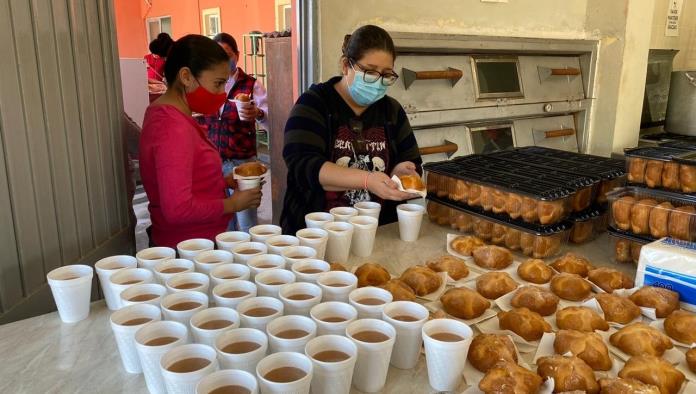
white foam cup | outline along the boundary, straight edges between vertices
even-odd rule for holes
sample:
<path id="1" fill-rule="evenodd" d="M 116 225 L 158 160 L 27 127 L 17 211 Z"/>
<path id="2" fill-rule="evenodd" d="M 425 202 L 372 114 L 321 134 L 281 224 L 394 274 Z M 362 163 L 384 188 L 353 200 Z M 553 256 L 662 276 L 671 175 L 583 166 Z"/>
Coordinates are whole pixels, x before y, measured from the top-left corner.
<path id="1" fill-rule="evenodd" d="M 278 317 L 282 316 L 284 312 L 283 303 L 278 299 L 270 297 L 259 296 L 246 299 L 237 306 L 237 310 L 240 315 L 241 321 L 241 326 L 247 328 L 255 328 L 265 332 L 267 324 Z M 261 316 L 254 316 L 249 312 L 256 308 L 269 308 L 275 310 L 275 312 Z"/>
<path id="2" fill-rule="evenodd" d="M 277 298 L 281 287 L 287 284 L 296 282 L 295 276 L 290 270 L 276 269 L 261 272 L 256 276 L 254 280 L 257 287 L 258 296 L 272 297 Z"/>
<path id="3" fill-rule="evenodd" d="M 242 280 L 236 280 L 234 281 L 225 282 L 216 286 L 213 290 L 212 295 L 215 305 L 236 309 L 239 303 L 249 298 L 256 297 L 257 295 L 257 289 L 255 284 L 251 282 Z"/>
<path id="4" fill-rule="evenodd" d="M 137 267 L 137 260 L 135 257 L 126 255 L 117 255 L 104 258 L 95 263 L 94 267 L 97 273 L 99 281 L 108 309 L 115 310 L 120 307 L 118 296 L 114 294 L 109 282 L 109 277 L 119 270 L 126 268 L 133 268 Z"/>
<path id="5" fill-rule="evenodd" d="M 135 285 L 123 291 L 120 295 L 122 305 L 125 306 L 141 303 L 146 303 L 159 307 L 161 300 L 167 293 L 167 289 L 162 285 L 154 283 L 143 284 Z"/>
<path id="6" fill-rule="evenodd" d="M 198 291 L 182 291 L 165 296 L 161 302 L 161 308 L 165 319 L 170 320 L 177 321 L 189 327 L 191 317 L 199 311 L 208 308 L 208 298 L 206 294 Z M 183 308 L 180 304 L 183 303 L 192 303 L 190 308 Z"/>
<path id="7" fill-rule="evenodd" d="M 291 268 L 292 272 L 295 273 L 297 280 L 303 282 L 316 283 L 317 280 L 320 274 L 330 271 L 330 265 L 325 261 L 317 259 L 305 259 L 294 264 Z"/>
<path id="8" fill-rule="evenodd" d="M 422 329 L 429 381 L 431 387 L 438 391 L 451 391 L 456 389 L 460 383 L 473 333 L 470 327 L 464 323 L 453 319 L 436 319 L 426 322 Z M 455 342 L 447 342 L 434 339 L 430 336 L 438 333 L 449 333 L 458 335 L 465 339 Z"/>
<path id="9" fill-rule="evenodd" d="M 213 307 L 196 312 L 191 318 L 190 325 L 195 342 L 205 344 L 209 346 L 214 346 L 215 339 L 223 332 L 239 327 L 240 321 L 238 313 L 234 309 L 225 307 Z"/>
<path id="10" fill-rule="evenodd" d="M 289 235 L 276 235 L 267 239 L 266 242 L 269 254 L 273 254 L 280 255 L 282 251 L 288 247 L 293 246 L 299 246 L 299 240 L 297 237 Z"/>
<path id="11" fill-rule="evenodd" d="M 259 381 L 260 392 L 266 394 L 308 394 L 310 389 L 310 384 L 312 380 L 312 363 L 310 359 L 303 354 L 294 352 L 281 352 L 267 356 L 259 362 L 256 369 L 256 373 Z M 284 367 L 292 367 L 301 369 L 305 374 L 303 377 L 295 381 L 284 383 L 276 382 L 268 380 L 265 376 L 270 372 L 276 369 Z"/>
<path id="12" fill-rule="evenodd" d="M 349 302 L 358 312 L 358 319 L 364 319 L 368 318 L 377 319 L 382 319 L 382 311 L 387 304 L 393 301 L 393 297 L 391 292 L 381 288 L 370 286 L 356 289 L 350 292 L 349 297 Z M 370 304 L 365 300 L 376 300 L 374 304 Z M 377 304 L 376 302 L 382 302 Z"/>
<path id="13" fill-rule="evenodd" d="M 247 265 L 249 266 L 250 270 L 250 276 L 249 280 L 253 281 L 255 278 L 255 276 L 264 271 L 275 269 L 286 269 L 286 259 L 279 255 L 267 254 L 263 254 L 254 257 L 248 261 Z"/>
<path id="14" fill-rule="evenodd" d="M 223 264 L 215 267 L 210 273 L 210 285 L 212 288 L 224 282 L 236 280 L 249 280 L 250 276 L 250 271 L 249 267 L 245 265 L 232 263 L 233 264 Z"/>
<path id="15" fill-rule="evenodd" d="M 357 312 L 353 306 L 343 302 L 332 301 L 321 303 L 313 307 L 310 311 L 310 316 L 315 322 L 317 326 L 317 335 L 345 335 L 346 329 L 348 325 L 357 319 Z"/>
<path id="16" fill-rule="evenodd" d="M 124 307 L 119 310 L 112 313 L 110 317 L 110 323 L 117 345 L 123 367 L 129 373 L 141 373 L 142 371 L 135 344 L 135 335 L 138 330 L 148 323 L 161 320 L 161 310 L 156 306 L 148 304 L 139 304 Z"/>
<path id="17" fill-rule="evenodd" d="M 370 216 L 354 216 L 349 219 L 349 223 L 352 224 L 354 229 L 351 244 L 351 251 L 355 256 L 362 257 L 367 257 L 371 255 L 373 250 L 378 224 L 378 220 Z"/>
<path id="18" fill-rule="evenodd" d="M 228 369 L 234 369 L 243 370 L 255 374 L 256 366 L 260 360 L 266 356 L 268 349 L 268 339 L 266 334 L 261 330 L 250 328 L 237 328 L 225 332 L 218 336 L 215 342 L 215 347 L 222 367 Z M 256 344 L 253 349 L 250 347 L 244 351 L 230 352 L 229 345 L 242 343 L 251 344 Z"/>
<path id="19" fill-rule="evenodd" d="M 309 313 L 312 307 L 320 303 L 322 296 L 321 288 L 315 284 L 303 282 L 297 282 L 282 286 L 279 292 L 278 296 L 284 305 L 284 311 L 285 315 L 298 315 L 309 316 Z"/>
<path id="20" fill-rule="evenodd" d="M 358 215 L 358 210 L 352 207 L 335 207 L 329 211 L 333 216 L 335 221 L 340 222 L 348 222 L 351 217 Z"/>
<path id="21" fill-rule="evenodd" d="M 351 388 L 351 384 L 354 368 L 357 358 L 357 347 L 351 340 L 343 336 L 335 335 L 325 335 L 314 338 L 308 342 L 305 349 L 305 353 L 311 360 L 313 364 L 313 376 L 311 384 L 311 392 L 314 394 L 333 393 L 338 394 L 348 394 Z M 345 354 L 349 358 L 336 362 L 316 360 L 315 356 L 320 353 L 329 351 L 337 351 Z"/>
<path id="22" fill-rule="evenodd" d="M 227 251 L 231 252 L 235 245 L 244 242 L 248 242 L 251 240 L 251 236 L 248 233 L 240 231 L 229 231 L 217 235 L 215 238 L 216 244 L 218 249 Z"/>
<path id="23" fill-rule="evenodd" d="M 316 250 L 310 247 L 306 246 L 292 246 L 286 248 L 281 252 L 281 256 L 285 258 L 287 267 L 291 268 L 293 264 L 303 260 L 315 258 L 316 256 Z"/>
<path id="24" fill-rule="evenodd" d="M 211 250 L 199 253 L 194 259 L 195 268 L 197 272 L 208 274 L 216 267 L 225 264 L 231 264 L 234 260 L 232 253 L 224 250 Z"/>
<path id="25" fill-rule="evenodd" d="M 118 301 L 119 309 L 123 306 L 119 295 L 125 290 L 137 284 L 152 283 L 154 279 L 152 271 L 142 268 L 126 268 L 118 271 L 109 277 L 109 285 L 112 292 Z"/>
<path id="26" fill-rule="evenodd" d="M 363 201 L 355 204 L 354 206 L 358 211 L 358 216 L 368 216 L 376 218 L 374 219 L 379 219 L 381 209 L 381 205 L 379 203 L 370 201 Z"/>
<path id="27" fill-rule="evenodd" d="M 140 251 L 135 255 L 138 263 L 138 267 L 147 269 L 151 271 L 154 271 L 155 266 L 162 261 L 176 258 L 176 252 L 174 249 L 167 247 L 150 247 L 152 248 L 147 248 Z"/>
<path id="28" fill-rule="evenodd" d="M 397 206 L 397 212 L 400 237 L 402 241 L 411 242 L 416 241 L 419 237 L 422 220 L 425 209 L 422 205 L 414 204 L 402 204 Z"/>
<path id="29" fill-rule="evenodd" d="M 326 224 L 324 229 L 329 233 L 325 255 L 325 260 L 330 263 L 337 262 L 343 263 L 347 262 L 349 257 L 354 229 L 350 223 L 346 222 L 331 222 Z"/>
<path id="30" fill-rule="evenodd" d="M 238 190 L 242 191 L 261 187 L 262 175 L 257 177 L 252 177 L 238 178 L 236 179 L 238 187 Z"/>
<path id="31" fill-rule="evenodd" d="M 178 346 L 170 350 L 162 356 L 160 363 L 162 374 L 168 394 L 195 394 L 197 384 L 205 377 L 218 370 L 218 364 L 216 351 L 209 346 L 201 344 L 188 344 Z M 207 365 L 200 369 L 189 372 L 174 372 L 169 370 L 174 364 L 180 361 L 193 358 L 197 358 L 204 359 L 208 361 Z"/>
<path id="32" fill-rule="evenodd" d="M 395 340 L 396 334 L 395 329 L 388 323 L 381 320 L 373 319 L 360 319 L 351 323 L 346 329 L 346 336 L 352 340 L 356 345 L 358 352 L 353 378 L 353 386 L 361 391 L 368 392 L 377 392 L 383 389 L 386 381 L 389 364 Z M 354 335 L 364 331 L 376 331 L 386 335 L 388 339 L 382 342 L 366 342 L 356 339 Z"/>
<path id="33" fill-rule="evenodd" d="M 173 348 L 188 343 L 188 335 L 186 326 L 180 323 L 172 321 L 157 321 L 143 325 L 135 334 L 135 345 L 148 391 L 153 394 L 166 394 L 166 389 L 160 367 L 160 362 L 162 357 L 165 353 Z M 166 337 L 169 340 L 158 343 L 153 340 L 161 340 Z"/>
<path id="34" fill-rule="evenodd" d="M 228 369 L 215 372 L 201 379 L 196 388 L 196 394 L 209 394 L 228 387 L 232 387 L 244 389 L 251 394 L 258 394 L 258 384 L 255 376 L 249 372 L 238 370 L 232 370 Z"/>
<path id="35" fill-rule="evenodd" d="M 269 347 L 271 353 L 284 352 L 295 352 L 304 353 L 305 346 L 307 342 L 316 336 L 316 325 L 313 320 L 305 316 L 292 315 L 278 317 L 267 325 L 267 332 L 269 339 Z M 304 332 L 304 335 L 295 337 L 293 334 L 299 334 Z"/>
<path id="36" fill-rule="evenodd" d="M 356 276 L 352 273 L 344 271 L 329 271 L 318 276 L 317 283 L 322 290 L 322 302 L 333 301 L 348 302 L 350 292 L 357 288 L 358 281 Z"/>
<path id="37" fill-rule="evenodd" d="M 234 256 L 234 262 L 241 264 L 246 264 L 253 258 L 257 256 L 262 255 L 267 253 L 267 248 L 265 244 L 260 242 L 243 242 L 238 244 L 233 248 L 232 252 Z"/>
<path id="38" fill-rule="evenodd" d="M 313 212 L 305 215 L 305 223 L 307 228 L 316 228 L 323 229 L 325 224 L 329 222 L 333 222 L 335 220 L 334 216 L 330 213 L 326 212 Z"/>
<path id="39" fill-rule="evenodd" d="M 300 246 L 305 246 L 312 247 L 316 252 L 316 258 L 320 259 L 324 259 L 328 238 L 328 232 L 322 228 L 306 228 L 300 230 L 295 234 L 299 241 Z"/>
<path id="40" fill-rule="evenodd" d="M 194 264 L 191 260 L 185 259 L 169 259 L 159 263 L 155 266 L 154 271 L 156 281 L 160 284 L 165 285 L 168 280 L 175 275 L 180 273 L 193 272 L 195 271 Z"/>
<path id="41" fill-rule="evenodd" d="M 422 343 L 422 328 L 429 316 L 428 310 L 420 304 L 409 301 L 396 301 L 390 303 L 385 306 L 382 312 L 382 319 L 392 325 L 396 331 L 396 338 L 394 348 L 391 359 L 391 365 L 400 369 L 412 369 L 417 365 Z M 405 321 L 404 317 L 408 317 Z"/>
<path id="42" fill-rule="evenodd" d="M 188 272 L 184 273 L 176 274 L 167 281 L 165 285 L 170 293 L 173 293 L 185 291 L 195 291 L 207 294 L 210 286 L 210 279 L 208 275 L 198 272 Z"/>
<path id="43" fill-rule="evenodd" d="M 273 236 L 282 234 L 282 230 L 280 226 L 269 224 L 263 224 L 254 226 L 249 229 L 249 233 L 251 236 L 251 242 L 257 242 L 264 243 L 269 238 Z"/>
<path id="44" fill-rule="evenodd" d="M 210 250 L 214 249 L 215 244 L 212 240 L 201 238 L 196 239 L 191 239 L 183 241 L 177 244 L 177 250 L 180 258 L 187 259 L 193 261 L 198 254 L 204 251 Z"/>

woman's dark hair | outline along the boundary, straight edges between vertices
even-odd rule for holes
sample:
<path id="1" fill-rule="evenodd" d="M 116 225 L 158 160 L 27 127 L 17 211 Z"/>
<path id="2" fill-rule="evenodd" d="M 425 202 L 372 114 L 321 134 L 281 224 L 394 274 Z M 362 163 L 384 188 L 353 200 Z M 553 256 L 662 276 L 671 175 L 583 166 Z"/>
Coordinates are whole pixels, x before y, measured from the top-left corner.
<path id="1" fill-rule="evenodd" d="M 393 41 L 389 34 L 383 29 L 374 25 L 365 25 L 355 30 L 352 34 L 345 35 L 342 47 L 342 56 L 349 59 L 359 60 L 368 52 L 372 50 L 381 50 L 391 54 L 394 59 L 396 59 L 396 53 Z"/>
<path id="2" fill-rule="evenodd" d="M 166 33 L 160 33 L 155 39 L 150 42 L 149 47 L 150 52 L 161 57 L 166 57 L 174 42 L 170 36 Z"/>
<path id="3" fill-rule="evenodd" d="M 177 75 L 181 68 L 188 67 L 196 78 L 204 71 L 209 69 L 213 66 L 223 62 L 227 63 L 229 60 L 227 53 L 215 42 L 208 37 L 192 34 L 185 36 L 174 42 L 166 60 L 164 72 L 168 85 L 171 86 L 176 81 Z"/>
<path id="4" fill-rule="evenodd" d="M 213 37 L 214 42 L 223 43 L 230 47 L 234 53 L 238 55 L 239 53 L 237 43 L 233 36 L 227 33 L 221 32 L 223 33 L 219 33 Z"/>

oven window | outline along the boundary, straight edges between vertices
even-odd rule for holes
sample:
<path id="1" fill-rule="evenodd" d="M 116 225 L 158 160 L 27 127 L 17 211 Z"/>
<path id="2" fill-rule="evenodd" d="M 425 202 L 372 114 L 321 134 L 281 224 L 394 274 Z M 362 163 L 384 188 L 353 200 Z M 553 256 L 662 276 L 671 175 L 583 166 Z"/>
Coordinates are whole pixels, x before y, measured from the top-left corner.
<path id="1" fill-rule="evenodd" d="M 520 83 L 518 62 L 517 58 L 473 58 L 476 79 L 479 98 L 490 98 L 519 97 L 523 96 L 522 88 Z"/>
<path id="2" fill-rule="evenodd" d="M 488 153 L 503 150 L 508 150 L 514 148 L 514 141 L 511 127 L 490 128 L 471 128 L 471 140 L 473 151 L 473 153 Z"/>

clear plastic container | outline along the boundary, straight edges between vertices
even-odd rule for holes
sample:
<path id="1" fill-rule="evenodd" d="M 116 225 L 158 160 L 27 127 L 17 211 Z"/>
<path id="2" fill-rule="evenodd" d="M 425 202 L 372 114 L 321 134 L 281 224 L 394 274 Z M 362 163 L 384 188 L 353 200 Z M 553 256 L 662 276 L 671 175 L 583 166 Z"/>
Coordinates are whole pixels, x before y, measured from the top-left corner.
<path id="1" fill-rule="evenodd" d="M 630 186 L 615 190 L 608 195 L 609 203 L 609 225 L 613 228 L 634 235 L 657 239 L 668 236 L 677 239 L 689 241 L 696 241 L 696 196 L 692 196 L 664 191 L 640 188 Z"/>
<path id="2" fill-rule="evenodd" d="M 660 189 L 690 193 L 696 192 L 696 156 L 685 150 L 662 147 L 640 147 L 640 148 L 625 149 L 627 177 L 629 184 L 641 185 L 650 188 Z"/>
<path id="3" fill-rule="evenodd" d="M 631 236 L 627 234 L 618 232 L 610 229 L 608 233 L 609 237 L 610 247 L 614 254 L 614 261 L 621 263 L 631 263 L 638 264 L 640 253 L 642 246 L 653 241 L 637 237 Z"/>
<path id="4" fill-rule="evenodd" d="M 569 242 L 576 244 L 582 244 L 590 241 L 596 238 L 601 233 L 607 230 L 607 214 L 606 210 L 592 209 L 579 214 L 577 214 L 571 217 L 573 225 L 570 231 Z"/>

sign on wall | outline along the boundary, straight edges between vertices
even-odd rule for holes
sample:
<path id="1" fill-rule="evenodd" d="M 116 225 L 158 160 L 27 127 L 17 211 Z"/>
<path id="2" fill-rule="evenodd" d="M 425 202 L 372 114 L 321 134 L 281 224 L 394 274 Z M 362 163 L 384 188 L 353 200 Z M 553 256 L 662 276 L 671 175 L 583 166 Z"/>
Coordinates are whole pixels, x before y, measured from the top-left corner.
<path id="1" fill-rule="evenodd" d="M 665 36 L 670 36 L 675 37 L 679 35 L 679 22 L 683 4 L 683 0 L 669 0 L 668 5 L 666 25 Z"/>

